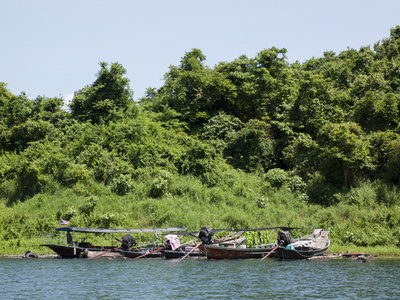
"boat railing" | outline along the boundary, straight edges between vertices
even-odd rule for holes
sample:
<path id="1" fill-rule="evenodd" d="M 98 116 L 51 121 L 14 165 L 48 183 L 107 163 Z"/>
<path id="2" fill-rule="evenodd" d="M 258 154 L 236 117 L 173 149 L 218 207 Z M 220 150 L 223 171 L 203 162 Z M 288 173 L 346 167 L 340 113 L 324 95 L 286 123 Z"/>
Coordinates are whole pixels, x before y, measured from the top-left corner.
<path id="1" fill-rule="evenodd" d="M 69 244 L 68 241 L 65 235 L 65 234 L 60 233 L 56 232 L 58 233 L 46 233 L 42 234 L 42 238 L 43 244 L 61 245 L 64 246 L 76 246 L 77 242 L 72 242 L 72 240 Z"/>
<path id="2" fill-rule="evenodd" d="M 43 244 L 47 244 L 64 245 L 68 245 L 67 242 L 65 235 L 66 234 L 56 233 L 50 233 L 48 234 L 42 234 L 42 238 Z"/>

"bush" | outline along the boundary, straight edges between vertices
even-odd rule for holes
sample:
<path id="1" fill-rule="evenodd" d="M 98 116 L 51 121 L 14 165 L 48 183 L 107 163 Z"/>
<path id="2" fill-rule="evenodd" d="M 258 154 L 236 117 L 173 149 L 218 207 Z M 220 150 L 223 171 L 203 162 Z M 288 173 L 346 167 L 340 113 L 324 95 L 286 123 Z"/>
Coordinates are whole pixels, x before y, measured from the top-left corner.
<path id="1" fill-rule="evenodd" d="M 396 186 L 392 186 L 382 182 L 378 181 L 376 184 L 376 194 L 377 202 L 381 205 L 386 205 L 390 207 L 400 204 L 400 192 L 398 187 Z"/>
<path id="2" fill-rule="evenodd" d="M 178 169 L 182 174 L 187 175 L 191 174 L 199 178 L 202 182 L 210 187 L 215 186 L 219 181 L 222 176 L 223 169 L 226 169 L 223 162 L 221 162 L 221 158 L 216 152 L 214 148 L 210 146 L 203 143 L 198 142 L 192 146 L 184 153 L 182 155 L 178 164 Z"/>
<path id="3" fill-rule="evenodd" d="M 301 192 L 305 192 L 307 184 L 306 186 L 306 184 L 300 176 L 295 176 L 288 178 L 288 185 L 290 189 L 290 190 L 295 191 Z"/>
<path id="4" fill-rule="evenodd" d="M 111 186 L 111 191 L 115 193 L 120 196 L 123 196 L 127 194 L 131 191 L 133 186 L 130 175 L 122 175 L 122 174 L 117 177 L 118 178 L 113 178 Z"/>
<path id="5" fill-rule="evenodd" d="M 154 178 L 149 192 L 149 196 L 155 198 L 159 198 L 166 194 L 168 191 L 172 177 L 172 174 L 166 171 L 162 171 Z"/>
<path id="6" fill-rule="evenodd" d="M 334 186 L 326 183 L 312 183 L 307 186 L 307 188 L 306 193 L 308 197 L 310 202 L 326 206 L 332 205 L 338 202 L 337 194 L 341 191 L 340 190 Z"/>
<path id="7" fill-rule="evenodd" d="M 279 188 L 283 186 L 288 180 L 288 176 L 286 172 L 286 171 L 283 170 L 278 168 L 276 168 L 268 171 L 265 175 L 265 179 L 269 182 L 272 187 Z"/>
<path id="8" fill-rule="evenodd" d="M 372 185 L 370 184 L 364 184 L 359 187 L 351 188 L 349 192 L 343 195 L 338 199 L 341 203 L 351 205 L 355 205 L 359 207 L 373 207 L 378 203 L 376 202 L 377 196 L 376 191 Z"/>
<path id="9" fill-rule="evenodd" d="M 264 198 L 259 197 L 261 198 L 257 198 L 256 201 L 258 207 L 261 208 L 266 208 L 268 205 L 269 199 L 267 198 L 262 197 Z"/>
<path id="10" fill-rule="evenodd" d="M 234 133 L 231 133 L 225 149 L 224 150 L 224 155 L 229 163 L 236 168 L 242 169 L 247 172 L 262 171 L 272 168 L 275 164 L 275 140 L 272 139 L 269 134 L 269 126 L 264 122 L 257 120 L 250 120 L 242 129 Z"/>
<path id="11" fill-rule="evenodd" d="M 79 213 L 85 216 L 92 214 L 98 202 L 98 199 L 99 198 L 91 196 L 93 197 L 86 198 L 78 209 Z"/>

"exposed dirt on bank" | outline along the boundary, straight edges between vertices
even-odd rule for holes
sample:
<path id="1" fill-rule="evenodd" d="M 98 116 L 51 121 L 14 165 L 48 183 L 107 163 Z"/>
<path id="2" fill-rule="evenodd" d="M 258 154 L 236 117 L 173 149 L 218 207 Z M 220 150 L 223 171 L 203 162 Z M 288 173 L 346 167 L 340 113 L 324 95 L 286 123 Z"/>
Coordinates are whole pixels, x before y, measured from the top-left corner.
<path id="1" fill-rule="evenodd" d="M 0 255 L 0 257 L 9 258 L 27 258 L 23 256 L 25 255 L 23 254 L 20 254 L 16 255 Z M 38 258 L 58 258 L 59 256 L 55 254 L 54 255 L 52 254 L 47 254 L 45 255 L 38 255 L 37 259 Z"/>

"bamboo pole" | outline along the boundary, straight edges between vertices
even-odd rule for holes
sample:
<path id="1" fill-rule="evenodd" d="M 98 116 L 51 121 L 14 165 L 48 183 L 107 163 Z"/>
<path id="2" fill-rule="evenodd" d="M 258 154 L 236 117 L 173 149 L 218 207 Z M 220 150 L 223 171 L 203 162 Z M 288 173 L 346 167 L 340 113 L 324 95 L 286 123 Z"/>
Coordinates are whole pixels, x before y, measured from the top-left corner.
<path id="1" fill-rule="evenodd" d="M 281 246 L 281 243 L 278 244 L 278 245 L 267 254 L 260 260 L 263 260 L 268 257 L 271 253 Z"/>
<path id="2" fill-rule="evenodd" d="M 117 247 L 102 253 L 96 255 L 88 259 L 92 259 L 103 255 L 110 252 L 115 250 L 121 247 L 118 247 L 120 246 Z"/>
<path id="3" fill-rule="evenodd" d="M 149 252 L 138 257 L 134 258 L 134 260 L 144 257 L 155 252 L 163 250 L 167 248 L 168 247 L 170 246 L 165 246 L 163 247 L 162 247 L 153 251 Z"/>
<path id="4" fill-rule="evenodd" d="M 185 259 L 189 254 L 199 247 L 202 243 L 203 242 L 198 242 L 200 243 L 196 244 L 196 246 L 191 249 L 187 254 L 184 254 L 186 255 L 182 257 L 181 260 Z"/>

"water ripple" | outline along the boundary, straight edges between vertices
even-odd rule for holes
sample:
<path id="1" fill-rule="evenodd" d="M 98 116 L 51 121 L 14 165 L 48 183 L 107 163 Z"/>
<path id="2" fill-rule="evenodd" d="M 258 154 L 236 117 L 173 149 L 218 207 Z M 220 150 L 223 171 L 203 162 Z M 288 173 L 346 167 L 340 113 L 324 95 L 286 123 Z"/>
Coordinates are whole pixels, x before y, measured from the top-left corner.
<path id="1" fill-rule="evenodd" d="M 398 286 L 400 279 L 400 259 L 374 260 L 368 264 L 344 259 L 323 261 L 278 261 L 271 259 L 266 261 L 254 260 L 211 261 L 203 260 L 168 261 L 159 259 L 127 260 L 92 260 L 74 259 L 70 260 L 54 259 L 0 259 L 0 271 L 1 293 L 5 299 L 122 299 L 153 299 L 163 297 L 174 299 L 300 299 L 400 299 L 400 290 Z"/>

